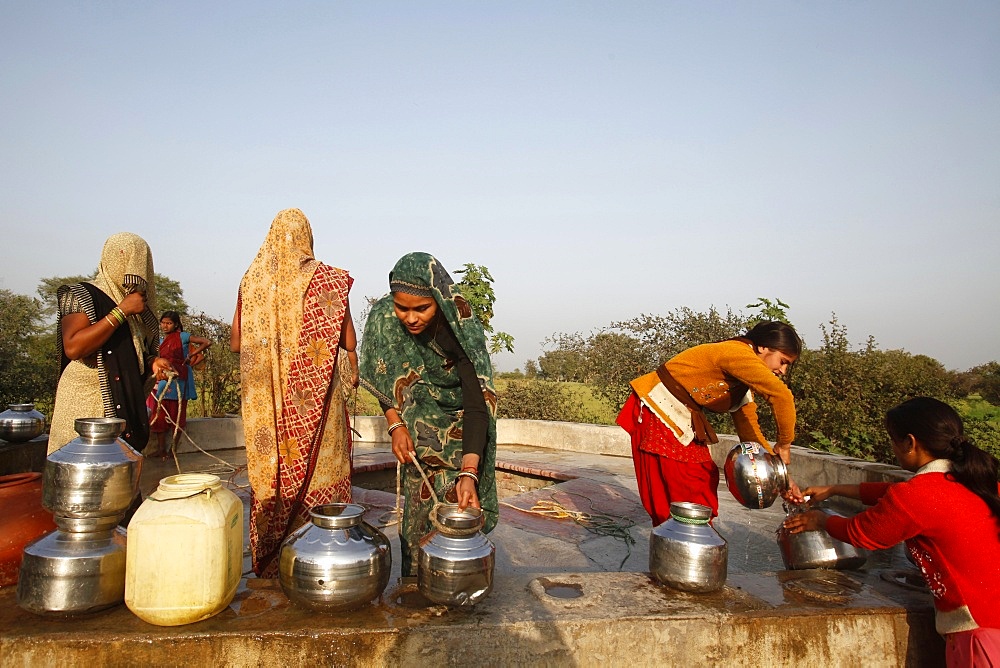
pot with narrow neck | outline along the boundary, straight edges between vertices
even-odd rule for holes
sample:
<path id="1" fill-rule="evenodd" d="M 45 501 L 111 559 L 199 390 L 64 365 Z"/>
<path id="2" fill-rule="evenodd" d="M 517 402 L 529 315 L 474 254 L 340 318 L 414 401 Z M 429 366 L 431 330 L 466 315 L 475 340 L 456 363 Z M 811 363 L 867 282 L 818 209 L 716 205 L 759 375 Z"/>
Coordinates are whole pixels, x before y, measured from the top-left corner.
<path id="1" fill-rule="evenodd" d="M 786 570 L 793 570 L 819 568 L 844 569 L 859 569 L 866 563 L 868 554 L 866 550 L 834 538 L 825 530 L 806 531 L 792 534 L 781 524 L 776 531 L 776 538 Z M 814 507 L 829 516 L 844 517 L 843 515 L 827 507 Z M 798 506 L 790 507 L 786 506 L 786 512 L 790 516 L 809 509 Z"/>
<path id="2" fill-rule="evenodd" d="M 441 503 L 435 506 L 432 512 L 432 521 L 437 529 L 421 541 L 418 556 L 418 591 L 431 602 L 452 606 L 473 606 L 492 592 L 495 557 L 495 547 L 481 531 L 484 519 L 481 509 L 470 507 L 460 510 L 457 505 Z"/>
<path id="3" fill-rule="evenodd" d="M 779 496 L 789 489 L 790 484 L 786 466 L 779 456 L 769 453 L 762 445 L 752 442 L 741 442 L 732 448 L 728 454 L 724 466 L 726 485 L 736 500 L 746 507 L 752 509 L 761 509 L 770 507 Z"/>
<path id="4" fill-rule="evenodd" d="M 7 410 L 0 413 L 0 439 L 10 442 L 23 442 L 31 440 L 41 435 L 45 430 L 45 416 L 34 408 L 34 403 L 20 403 L 18 404 L 9 404 Z"/>
<path id="5" fill-rule="evenodd" d="M 377 599 L 387 586 L 391 568 L 391 548 L 388 540 L 382 532 L 363 521 L 364 508 L 356 504 L 333 503 L 318 506 L 310 511 L 310 522 L 292 533 L 282 544 L 279 553 L 279 582 L 282 589 L 292 602 L 304 607 L 323 612 L 339 612 L 359 608 Z"/>
<path id="6" fill-rule="evenodd" d="M 91 531 L 102 530 L 113 526 L 124 516 L 137 492 L 143 457 L 119 437 L 125 426 L 125 421 L 120 418 L 78 418 L 74 425 L 79 436 L 48 456 L 43 475 L 43 505 L 53 513 L 60 528 L 70 531 Z"/>
<path id="7" fill-rule="evenodd" d="M 650 537 L 649 560 L 650 571 L 660 582 L 679 590 L 700 593 L 715 591 L 723 587 L 727 579 L 728 561 L 728 544 L 710 524 L 712 509 L 703 505 L 687 502 L 672 502 L 670 506 L 671 517 L 653 529 Z"/>

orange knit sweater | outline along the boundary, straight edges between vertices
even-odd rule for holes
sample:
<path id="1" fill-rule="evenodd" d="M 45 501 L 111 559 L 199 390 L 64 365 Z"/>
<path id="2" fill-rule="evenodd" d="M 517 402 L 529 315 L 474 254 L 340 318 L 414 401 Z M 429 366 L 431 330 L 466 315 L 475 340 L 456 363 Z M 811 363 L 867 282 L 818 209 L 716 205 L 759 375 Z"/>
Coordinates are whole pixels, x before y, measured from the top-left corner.
<path id="1" fill-rule="evenodd" d="M 768 369 L 749 344 L 741 341 L 723 341 L 693 347 L 678 354 L 665 364 L 669 373 L 686 388 L 695 402 L 713 412 L 728 412 L 733 404 L 740 402 L 749 387 L 755 396 L 763 396 L 772 407 L 778 428 L 776 445 L 790 444 L 794 438 L 795 414 L 794 400 L 788 387 Z M 755 402 L 750 402 L 732 413 L 737 434 L 741 440 L 768 444 L 758 424 Z"/>

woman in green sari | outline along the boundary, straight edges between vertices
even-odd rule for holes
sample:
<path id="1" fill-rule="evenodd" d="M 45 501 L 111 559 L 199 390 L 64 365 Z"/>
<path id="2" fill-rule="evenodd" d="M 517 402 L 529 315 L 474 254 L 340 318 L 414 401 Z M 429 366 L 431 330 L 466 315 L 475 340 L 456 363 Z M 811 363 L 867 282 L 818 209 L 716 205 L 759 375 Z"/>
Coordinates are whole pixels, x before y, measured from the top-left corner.
<path id="1" fill-rule="evenodd" d="M 483 327 L 443 266 L 428 253 L 410 253 L 398 261 L 389 275 L 390 293 L 375 303 L 367 320 L 362 341 L 360 367 L 361 382 L 379 401 L 387 420 L 394 454 L 403 465 L 402 484 L 405 501 L 400 537 L 403 576 L 416 575 L 419 540 L 433 529 L 430 518 L 434 498 L 411 459 L 418 459 L 439 500 L 483 509 L 485 533 L 496 527 L 498 508 L 494 471 L 496 439 L 496 395 Z"/>

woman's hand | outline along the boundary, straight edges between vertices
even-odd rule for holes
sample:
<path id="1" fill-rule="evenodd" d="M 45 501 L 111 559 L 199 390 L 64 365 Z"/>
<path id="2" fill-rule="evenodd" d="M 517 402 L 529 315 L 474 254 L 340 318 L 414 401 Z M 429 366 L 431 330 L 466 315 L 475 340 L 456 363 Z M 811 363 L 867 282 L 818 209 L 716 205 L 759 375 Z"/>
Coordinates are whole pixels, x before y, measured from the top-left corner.
<path id="1" fill-rule="evenodd" d="M 795 514 L 786 518 L 783 525 L 790 533 L 794 534 L 806 531 L 825 530 L 827 518 L 827 514 L 817 510 L 813 510 L 802 513 Z"/>
<path id="2" fill-rule="evenodd" d="M 392 450 L 398 461 L 404 464 L 416 459 L 413 441 L 407 427 L 404 425 L 394 429 L 391 434 Z"/>
<path id="3" fill-rule="evenodd" d="M 808 496 L 810 503 L 814 503 L 824 501 L 833 495 L 834 486 L 811 486 L 802 491 L 802 496 Z"/>
<path id="4" fill-rule="evenodd" d="M 471 506 L 477 509 L 481 507 L 475 482 L 468 476 L 458 477 L 455 487 L 459 510 L 464 510 L 466 507 Z"/>
<path id="5" fill-rule="evenodd" d="M 142 313 L 146 308 L 146 296 L 144 292 L 134 292 L 124 298 L 118 307 L 126 316 L 138 314 Z"/>
<path id="6" fill-rule="evenodd" d="M 165 380 L 169 372 L 177 373 L 169 360 L 161 357 L 155 357 L 151 366 L 153 374 L 157 380 Z"/>
<path id="7" fill-rule="evenodd" d="M 781 494 L 785 500 L 798 505 L 804 504 L 806 501 L 804 494 L 806 494 L 800 490 L 798 486 L 790 476 L 788 479 L 789 486 L 787 490 Z"/>
<path id="8" fill-rule="evenodd" d="M 777 444 L 773 446 L 773 452 L 780 457 L 783 463 L 787 466 L 790 462 L 790 451 L 791 445 L 787 444 L 781 445 Z"/>

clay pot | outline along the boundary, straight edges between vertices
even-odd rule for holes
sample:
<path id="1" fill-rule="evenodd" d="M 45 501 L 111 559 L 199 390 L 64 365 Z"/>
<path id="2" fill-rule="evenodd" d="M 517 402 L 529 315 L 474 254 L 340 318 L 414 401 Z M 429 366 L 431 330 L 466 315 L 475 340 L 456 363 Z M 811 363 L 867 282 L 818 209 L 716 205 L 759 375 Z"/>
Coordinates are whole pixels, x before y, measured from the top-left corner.
<path id="1" fill-rule="evenodd" d="M 0 586 L 7 586 L 17 583 L 18 573 L 22 560 L 24 547 L 41 536 L 56 529 L 52 514 L 42 506 L 42 473 L 28 473 L 0 476 L 0 507 L 3 511 L 0 515 Z"/>

